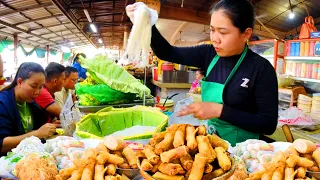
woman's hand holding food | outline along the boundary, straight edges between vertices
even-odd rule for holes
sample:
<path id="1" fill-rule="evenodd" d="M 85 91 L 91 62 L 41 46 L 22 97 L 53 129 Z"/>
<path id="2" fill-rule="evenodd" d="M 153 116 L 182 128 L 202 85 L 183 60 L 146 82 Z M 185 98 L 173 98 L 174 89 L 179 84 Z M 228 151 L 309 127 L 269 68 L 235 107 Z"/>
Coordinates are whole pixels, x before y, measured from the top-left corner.
<path id="1" fill-rule="evenodd" d="M 36 131 L 36 136 L 40 138 L 44 138 L 52 136 L 56 131 L 56 126 L 55 124 L 47 123 L 43 125 L 37 130 Z"/>
<path id="2" fill-rule="evenodd" d="M 131 5 L 127 5 L 126 8 L 126 13 L 128 17 L 129 17 L 131 22 L 135 22 L 133 21 L 134 15 L 134 11 L 136 8 L 136 4 L 129 4 Z"/>
<path id="3" fill-rule="evenodd" d="M 207 102 L 197 102 L 195 103 L 190 105 L 182 109 L 178 114 L 178 116 L 183 116 L 191 114 L 193 114 L 194 117 L 200 120 L 205 120 L 209 119 L 218 118 L 220 117 L 222 112 L 223 106 L 222 104 L 213 103 Z"/>

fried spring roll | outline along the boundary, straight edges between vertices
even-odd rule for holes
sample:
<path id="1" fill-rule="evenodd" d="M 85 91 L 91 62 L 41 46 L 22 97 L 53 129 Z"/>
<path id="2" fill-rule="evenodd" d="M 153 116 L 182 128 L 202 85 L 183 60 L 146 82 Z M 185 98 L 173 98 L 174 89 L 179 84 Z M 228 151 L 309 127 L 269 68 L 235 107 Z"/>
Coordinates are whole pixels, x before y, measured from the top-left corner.
<path id="1" fill-rule="evenodd" d="M 167 127 L 166 131 L 167 133 L 172 132 L 178 131 L 177 130 L 180 126 L 180 124 L 174 124 L 170 125 L 169 127 Z"/>
<path id="2" fill-rule="evenodd" d="M 160 172 L 156 172 L 152 177 L 155 179 L 160 180 L 183 180 L 185 179 L 184 176 L 171 176 L 164 174 Z"/>
<path id="3" fill-rule="evenodd" d="M 96 152 L 104 151 L 109 152 L 108 148 L 105 146 L 103 142 L 99 143 L 98 145 L 95 149 Z"/>
<path id="4" fill-rule="evenodd" d="M 144 151 L 140 150 L 136 150 L 135 153 L 136 157 L 139 158 L 146 158 Z"/>
<path id="5" fill-rule="evenodd" d="M 173 146 L 176 148 L 184 145 L 185 137 L 186 126 L 188 125 L 185 124 L 184 124 L 180 125 L 180 126 L 175 133 L 174 137 Z"/>
<path id="6" fill-rule="evenodd" d="M 179 174 L 184 171 L 180 164 L 166 163 L 161 163 L 158 168 L 158 170 L 164 174 L 171 176 L 175 176 L 175 175 Z"/>
<path id="7" fill-rule="evenodd" d="M 154 149 L 152 146 L 148 145 L 146 145 L 144 149 L 144 152 L 146 157 L 151 164 L 156 164 L 160 161 L 160 157 L 159 156 L 155 154 Z"/>
<path id="8" fill-rule="evenodd" d="M 95 165 L 95 169 L 94 173 L 95 171 L 94 180 L 104 180 L 104 176 L 105 172 L 104 169 L 104 165 L 97 164 Z"/>
<path id="9" fill-rule="evenodd" d="M 310 160 L 309 160 L 306 158 L 299 157 L 298 159 L 297 166 L 301 167 L 308 168 L 312 167 L 314 164 L 314 162 Z"/>
<path id="10" fill-rule="evenodd" d="M 318 166 L 319 168 L 320 166 L 320 149 L 318 149 L 314 151 L 312 155 L 313 159 L 314 159 Z"/>
<path id="11" fill-rule="evenodd" d="M 197 136 L 196 138 L 198 145 L 199 153 L 205 155 L 207 157 L 208 163 L 209 163 L 213 162 L 216 157 L 215 158 L 215 154 L 213 154 L 212 146 L 207 142 L 208 138 L 207 136 Z"/>
<path id="12" fill-rule="evenodd" d="M 183 168 L 188 171 L 189 170 L 191 170 L 193 162 L 193 161 L 192 157 L 188 154 L 182 157 L 180 157 L 180 161 Z"/>
<path id="13" fill-rule="evenodd" d="M 82 169 L 76 169 L 74 172 L 73 170 L 71 177 L 67 180 L 80 180 L 84 170 L 84 168 L 80 168 Z"/>
<path id="14" fill-rule="evenodd" d="M 187 147 L 188 147 L 190 151 L 196 150 L 198 148 L 198 144 L 196 140 L 196 136 L 195 138 L 197 131 L 194 126 L 188 125 L 187 124 L 186 131 L 186 135 Z"/>
<path id="15" fill-rule="evenodd" d="M 293 168 L 286 167 L 285 170 L 285 180 L 294 180 L 295 176 L 297 173 L 298 172 L 293 170 L 295 169 Z"/>
<path id="16" fill-rule="evenodd" d="M 119 180 L 118 177 L 110 175 L 106 175 L 108 176 L 105 176 L 105 180 Z"/>
<path id="17" fill-rule="evenodd" d="M 186 156 L 188 154 L 188 150 L 187 146 L 183 146 L 176 148 L 162 153 L 160 154 L 160 158 L 163 163 L 168 163 L 175 159 L 177 159 L 181 157 Z"/>
<path id="18" fill-rule="evenodd" d="M 157 164 L 153 165 L 153 167 L 151 171 L 152 173 L 156 173 L 158 170 L 158 168 L 162 162 L 160 160 Z"/>
<path id="19" fill-rule="evenodd" d="M 94 158 L 96 157 L 96 153 L 95 149 L 91 148 L 87 148 L 84 153 L 84 155 L 83 159 L 87 160 L 87 159 L 91 157 Z"/>
<path id="20" fill-rule="evenodd" d="M 188 180 L 201 180 L 205 169 L 205 165 L 207 164 L 207 157 L 199 153 L 195 155 L 195 159 L 192 166 L 191 172 L 189 176 Z"/>
<path id="21" fill-rule="evenodd" d="M 300 156 L 299 155 L 299 154 L 292 145 L 284 151 L 284 154 L 286 158 L 290 158 L 289 157 L 291 154 L 294 155 Z"/>
<path id="22" fill-rule="evenodd" d="M 216 147 L 215 150 L 217 154 L 217 157 L 219 165 L 224 171 L 230 170 L 231 168 L 231 162 L 229 158 L 226 153 L 225 149 L 222 147 Z"/>
<path id="23" fill-rule="evenodd" d="M 109 175 L 115 175 L 116 171 L 116 166 L 113 164 L 108 164 L 107 167 L 106 174 Z"/>
<path id="24" fill-rule="evenodd" d="M 207 174 L 210 173 L 213 171 L 213 166 L 212 165 L 207 163 L 205 166 L 204 174 L 205 173 Z"/>
<path id="25" fill-rule="evenodd" d="M 67 179 L 71 177 L 73 171 L 77 169 L 75 168 L 77 167 L 73 166 L 72 167 L 64 169 L 61 169 L 59 172 L 59 176 L 60 174 L 61 179 Z"/>
<path id="26" fill-rule="evenodd" d="M 84 170 L 83 171 L 81 178 L 81 180 L 84 180 L 93 179 L 94 175 L 94 173 L 95 165 L 93 164 L 88 164 Z"/>
<path id="27" fill-rule="evenodd" d="M 270 172 L 267 172 L 262 175 L 261 180 L 272 180 L 273 172 L 274 171 Z"/>
<path id="28" fill-rule="evenodd" d="M 141 164 L 141 169 L 144 171 L 151 171 L 153 168 L 152 164 L 146 159 L 143 159 L 142 163 Z"/>
<path id="29" fill-rule="evenodd" d="M 299 178 L 305 178 L 306 176 L 306 168 L 302 167 L 300 167 L 296 170 L 297 172 L 296 177 Z"/>
<path id="30" fill-rule="evenodd" d="M 273 180 L 283 180 L 284 178 L 285 164 L 286 163 L 281 163 L 277 168 L 273 174 L 272 179 Z"/>
<path id="31" fill-rule="evenodd" d="M 173 142 L 175 131 L 171 131 L 171 132 L 166 133 L 164 138 L 160 143 L 156 144 L 155 148 L 155 152 L 158 156 L 159 155 L 163 152 L 167 151 L 169 149 Z"/>
<path id="32" fill-rule="evenodd" d="M 109 149 L 113 151 L 120 150 L 124 149 L 126 146 L 126 142 L 122 139 L 118 137 L 112 136 L 107 136 L 105 137 L 103 142 L 105 146 Z"/>
<path id="33" fill-rule="evenodd" d="M 220 168 L 216 170 L 214 170 L 214 171 L 203 176 L 203 180 L 211 180 L 224 174 L 226 172 L 224 171 Z"/>
<path id="34" fill-rule="evenodd" d="M 155 145 L 163 140 L 166 133 L 165 131 L 163 132 L 157 133 L 150 139 L 149 144 L 154 147 Z"/>
<path id="35" fill-rule="evenodd" d="M 250 178 L 254 180 L 260 180 L 262 177 L 267 171 L 264 169 L 261 170 L 256 172 L 254 172 L 249 174 L 249 178 Z"/>
<path id="36" fill-rule="evenodd" d="M 137 163 L 137 158 L 132 148 L 128 147 L 127 147 L 125 148 L 124 148 L 122 153 L 123 155 L 127 160 L 129 164 L 132 169 L 136 169 L 138 168 Z"/>
<path id="37" fill-rule="evenodd" d="M 213 135 L 208 135 L 210 141 L 213 147 L 222 147 L 227 151 L 229 147 L 229 144 L 225 141 L 215 134 L 211 134 Z"/>
<path id="38" fill-rule="evenodd" d="M 97 160 L 98 162 L 96 163 L 103 165 L 107 162 L 113 164 L 122 164 L 124 161 L 124 159 L 115 155 L 109 153 L 107 152 L 101 151 L 98 153 Z"/>
<path id="39" fill-rule="evenodd" d="M 205 126 L 204 125 L 200 125 L 197 129 L 198 129 L 197 134 L 198 135 L 206 135 L 207 134 L 207 130 Z"/>

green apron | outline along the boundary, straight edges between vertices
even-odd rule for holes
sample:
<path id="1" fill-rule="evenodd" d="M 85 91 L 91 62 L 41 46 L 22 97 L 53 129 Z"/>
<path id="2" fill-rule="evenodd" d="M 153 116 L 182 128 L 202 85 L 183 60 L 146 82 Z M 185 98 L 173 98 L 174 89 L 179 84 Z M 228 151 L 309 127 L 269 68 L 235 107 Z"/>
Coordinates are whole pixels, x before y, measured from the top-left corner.
<path id="1" fill-rule="evenodd" d="M 208 129 L 210 134 L 215 133 L 219 134 L 222 139 L 227 140 L 233 147 L 237 143 L 242 142 L 248 139 L 259 139 L 260 134 L 249 132 L 244 130 L 218 118 L 215 118 L 208 121 Z M 202 91 L 202 102 L 212 102 L 220 104 L 223 104 L 223 93 L 225 85 L 229 82 L 238 68 L 242 62 L 247 52 L 248 48 L 246 47 L 237 63 L 229 75 L 225 83 L 226 84 L 222 84 L 213 82 L 207 82 L 207 77 L 215 65 L 218 61 L 220 57 L 217 55 L 215 56 L 209 66 L 207 71 L 206 76 L 202 81 L 201 85 Z M 241 121 L 241 119 L 238 120 Z"/>

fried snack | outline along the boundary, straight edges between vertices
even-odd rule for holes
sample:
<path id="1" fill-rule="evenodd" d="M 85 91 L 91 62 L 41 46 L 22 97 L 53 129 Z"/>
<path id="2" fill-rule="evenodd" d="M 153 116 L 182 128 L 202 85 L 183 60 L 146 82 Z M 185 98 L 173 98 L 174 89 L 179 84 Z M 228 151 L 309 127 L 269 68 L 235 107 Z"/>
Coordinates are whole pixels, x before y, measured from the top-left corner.
<path id="1" fill-rule="evenodd" d="M 104 142 L 100 142 L 102 143 L 99 143 L 97 147 L 95 149 L 96 152 L 104 151 L 109 152 L 108 148 L 104 145 Z"/>
<path id="2" fill-rule="evenodd" d="M 299 157 L 297 164 L 297 166 L 301 167 L 308 168 L 312 167 L 314 164 L 314 162 L 310 160 L 309 160 L 306 158 Z"/>
<path id="3" fill-rule="evenodd" d="M 274 155 L 272 160 L 271 163 L 276 163 L 281 162 L 285 163 L 286 162 L 286 158 L 284 153 L 281 151 L 279 151 L 274 154 L 276 155 Z"/>
<path id="4" fill-rule="evenodd" d="M 313 166 L 309 168 L 307 168 L 309 171 L 314 172 L 320 172 L 320 168 L 319 170 L 318 166 L 314 165 L 316 166 Z"/>
<path id="5" fill-rule="evenodd" d="M 59 176 L 60 174 L 61 179 L 67 179 L 71 177 L 73 171 L 76 170 L 76 167 L 74 166 L 71 167 L 66 169 L 61 169 L 59 172 Z"/>
<path id="6" fill-rule="evenodd" d="M 196 150 L 198 148 L 198 144 L 195 137 L 198 130 L 198 129 L 196 130 L 194 126 L 188 125 L 187 124 L 186 131 L 186 135 L 187 147 L 188 147 L 190 151 Z"/>
<path id="7" fill-rule="evenodd" d="M 116 166 L 113 164 L 108 164 L 106 167 L 107 171 L 106 169 L 106 174 L 109 175 L 115 175 L 116 171 Z"/>
<path id="8" fill-rule="evenodd" d="M 163 163 L 168 163 L 175 159 L 182 157 L 188 154 L 188 150 L 187 146 L 183 146 L 173 149 L 170 150 L 162 153 L 160 154 L 160 158 Z"/>
<path id="9" fill-rule="evenodd" d="M 118 177 L 109 175 L 107 175 L 106 177 L 105 175 L 105 180 L 119 180 Z"/>
<path id="10" fill-rule="evenodd" d="M 124 161 L 124 159 L 115 155 L 109 153 L 107 152 L 101 151 L 98 153 L 97 160 L 98 162 L 96 163 L 103 165 L 107 162 L 113 164 L 117 164 L 115 165 L 122 164 Z"/>
<path id="11" fill-rule="evenodd" d="M 95 150 L 96 149 L 91 148 L 87 148 L 84 153 L 83 159 L 87 160 L 87 159 L 91 157 L 94 158 L 95 158 L 97 154 Z"/>
<path id="12" fill-rule="evenodd" d="M 222 147 L 227 151 L 229 147 L 229 144 L 225 141 L 215 134 L 211 134 L 213 135 L 208 135 L 210 141 L 213 147 Z"/>
<path id="13" fill-rule="evenodd" d="M 122 151 L 112 151 L 108 153 L 116 155 L 119 157 L 122 157 L 123 159 Z"/>
<path id="14" fill-rule="evenodd" d="M 273 180 L 283 180 L 284 176 L 285 167 L 285 163 L 281 162 L 281 163 L 277 168 L 273 174 L 272 179 Z"/>
<path id="15" fill-rule="evenodd" d="M 211 180 L 224 174 L 225 172 L 220 168 L 216 170 L 203 176 L 203 180 Z"/>
<path id="16" fill-rule="evenodd" d="M 212 172 L 213 170 L 213 166 L 211 164 L 207 163 L 205 166 L 204 174 L 205 172 L 207 174 Z"/>
<path id="17" fill-rule="evenodd" d="M 151 171 L 152 173 L 156 173 L 158 170 L 158 168 L 162 162 L 160 160 L 157 164 L 153 165 L 153 167 Z"/>
<path id="18" fill-rule="evenodd" d="M 197 136 L 196 138 L 198 145 L 199 153 L 205 155 L 207 158 L 208 163 L 209 163 L 213 162 L 215 158 L 216 158 L 212 152 L 214 151 L 212 151 L 212 147 L 209 143 L 208 145 L 208 137 L 206 136 Z"/>
<path id="19" fill-rule="evenodd" d="M 74 171 L 73 170 L 71 177 L 67 180 L 80 180 L 84 170 L 84 168 L 80 168 L 82 169 L 78 169 Z"/>
<path id="20" fill-rule="evenodd" d="M 207 134 L 207 130 L 205 126 L 204 125 L 200 125 L 197 129 L 198 129 L 197 134 L 198 135 L 206 135 Z"/>
<path id="21" fill-rule="evenodd" d="M 319 168 L 320 166 L 320 149 L 315 150 L 312 154 L 312 157 L 317 164 Z"/>
<path id="22" fill-rule="evenodd" d="M 136 169 L 138 168 L 137 163 L 137 158 L 132 148 L 128 147 L 127 147 L 125 148 L 124 148 L 122 153 L 125 158 L 127 159 L 128 163 L 132 169 Z"/>
<path id="23" fill-rule="evenodd" d="M 296 178 L 305 178 L 306 174 L 306 168 L 302 167 L 301 167 L 297 168 L 296 172 L 297 170 Z"/>
<path id="24" fill-rule="evenodd" d="M 88 164 L 83 171 L 81 178 L 81 180 L 84 180 L 93 179 L 94 175 L 95 164 Z"/>
<path id="25" fill-rule="evenodd" d="M 156 172 L 152 177 L 155 179 L 160 180 L 183 180 L 185 179 L 184 176 L 171 176 L 164 174 L 160 172 Z"/>
<path id="26" fill-rule="evenodd" d="M 139 158 L 146 158 L 145 154 L 143 150 L 136 150 L 135 153 L 136 157 Z"/>
<path id="27" fill-rule="evenodd" d="M 180 126 L 180 124 L 174 124 L 170 125 L 168 128 L 167 126 L 166 132 L 168 133 L 177 131 L 177 130 Z"/>
<path id="28" fill-rule="evenodd" d="M 205 165 L 208 163 L 207 158 L 206 156 L 200 153 L 199 153 L 195 155 L 195 159 L 192 166 L 191 172 L 188 179 L 191 180 L 200 180 L 202 179 L 205 168 Z"/>
<path id="29" fill-rule="evenodd" d="M 179 159 L 175 159 L 171 161 L 173 162 L 171 163 L 176 164 L 181 164 L 181 163 Z"/>
<path id="30" fill-rule="evenodd" d="M 284 152 L 285 157 L 288 158 L 289 156 L 289 155 L 293 154 L 291 155 L 295 155 L 299 156 L 299 154 L 293 146 L 291 144 L 291 146 L 287 148 Z"/>
<path id="31" fill-rule="evenodd" d="M 156 144 L 155 148 L 155 152 L 158 156 L 159 155 L 163 152 L 167 151 L 169 149 L 173 142 L 174 138 L 175 131 L 171 131 L 167 133 L 166 133 L 164 138 L 160 143 Z"/>
<path id="32" fill-rule="evenodd" d="M 291 154 L 290 156 L 289 154 L 287 161 L 286 159 L 286 163 L 287 167 L 292 168 L 294 168 L 299 160 L 300 157 L 297 155 Z"/>
<path id="33" fill-rule="evenodd" d="M 208 136 L 204 136 L 206 137 L 204 139 L 207 144 L 208 144 L 210 152 L 214 160 L 217 156 L 216 151 L 214 149 L 211 144 Z"/>
<path id="34" fill-rule="evenodd" d="M 249 174 L 249 178 L 253 179 L 254 180 L 260 180 L 265 173 L 267 172 L 266 169 L 262 169 L 262 170 L 255 172 Z"/>
<path id="35" fill-rule="evenodd" d="M 219 165 L 224 171 L 230 170 L 231 168 L 231 162 L 229 158 L 226 153 L 225 149 L 222 147 L 216 147 L 215 150 L 217 154 L 217 157 Z"/>
<path id="36" fill-rule="evenodd" d="M 151 171 L 153 168 L 152 164 L 146 159 L 143 159 L 142 163 L 141 164 L 141 169 L 144 171 Z"/>
<path id="37" fill-rule="evenodd" d="M 293 142 L 293 147 L 300 153 L 305 154 L 312 153 L 317 149 L 315 144 L 312 142 L 308 140 L 302 139 L 298 139 Z"/>
<path id="38" fill-rule="evenodd" d="M 162 163 L 158 166 L 158 170 L 162 173 L 170 176 L 174 176 L 182 172 L 183 171 L 184 171 L 180 164 L 166 163 Z"/>
<path id="39" fill-rule="evenodd" d="M 85 168 L 87 164 L 84 159 L 76 159 L 75 161 L 74 159 L 74 164 L 77 169 L 82 169 L 80 168 L 84 169 Z"/>
<path id="40" fill-rule="evenodd" d="M 120 150 L 124 149 L 126 146 L 126 142 L 122 139 L 118 137 L 112 136 L 106 136 L 104 139 L 103 144 L 104 142 L 104 144 L 108 149 L 113 151 Z"/>
<path id="41" fill-rule="evenodd" d="M 314 160 L 312 156 L 312 154 L 302 154 L 298 156 L 306 158 L 309 160 L 313 161 Z"/>
<path id="42" fill-rule="evenodd" d="M 144 153 L 146 157 L 151 164 L 156 164 L 160 161 L 160 157 L 159 156 L 155 154 L 154 149 L 152 146 L 148 145 L 146 145 L 144 149 Z"/>
<path id="43" fill-rule="evenodd" d="M 298 172 L 293 170 L 295 169 L 293 168 L 286 167 L 285 170 L 285 180 L 294 180 L 295 176 L 297 173 Z"/>
<path id="44" fill-rule="evenodd" d="M 273 172 L 274 171 L 270 172 L 267 172 L 262 175 L 261 180 L 272 180 Z"/>
<path id="45" fill-rule="evenodd" d="M 154 147 L 155 145 L 163 140 L 166 133 L 165 131 L 163 132 L 157 133 L 149 140 L 149 144 Z"/>
<path id="46" fill-rule="evenodd" d="M 184 145 L 186 128 L 187 125 L 185 124 L 184 124 L 180 125 L 180 126 L 175 133 L 174 137 L 173 146 L 176 148 Z"/>
<path id="47" fill-rule="evenodd" d="M 180 161 L 183 168 L 188 171 L 189 170 L 191 170 L 193 162 L 193 160 L 191 156 L 189 155 L 191 154 L 188 154 L 182 157 L 180 157 Z"/>
<path id="48" fill-rule="evenodd" d="M 94 180 L 104 180 L 104 173 L 105 175 L 104 165 L 97 164 L 95 165 L 95 169 L 94 173 L 95 171 Z"/>

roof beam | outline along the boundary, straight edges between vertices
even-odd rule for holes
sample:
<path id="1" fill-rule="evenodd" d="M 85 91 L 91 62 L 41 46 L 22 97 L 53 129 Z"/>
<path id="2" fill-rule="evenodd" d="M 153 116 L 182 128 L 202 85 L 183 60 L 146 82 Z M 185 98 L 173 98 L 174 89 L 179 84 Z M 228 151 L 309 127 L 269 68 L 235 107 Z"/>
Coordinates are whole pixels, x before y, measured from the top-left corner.
<path id="1" fill-rule="evenodd" d="M 26 21 L 14 24 L 16 26 L 29 23 L 39 21 L 53 18 L 62 17 L 64 16 L 61 14 L 58 15 L 48 16 L 35 19 L 31 19 L 28 21 Z"/>
<path id="2" fill-rule="evenodd" d="M 52 34 L 57 34 L 55 35 L 61 36 L 73 34 L 77 34 L 72 31 L 73 30 L 78 30 L 75 28 L 71 29 L 67 29 L 62 31 L 61 30 L 61 34 L 57 33 L 59 32 L 54 33 L 50 32 L 51 33 L 39 34 L 39 36 L 44 36 Z M 66 31 L 71 31 L 71 33 L 63 34 L 62 33 L 64 32 L 68 32 Z"/>
<path id="3" fill-rule="evenodd" d="M 1 20 L 0 19 L 0 24 L 1 24 L 8 27 L 16 30 L 21 32 L 29 34 L 33 36 L 44 40 L 51 43 L 56 45 L 56 43 L 48 39 L 44 38 L 40 36 L 30 32 L 28 33 L 27 30 L 25 30 L 14 25 L 12 25 L 8 23 Z"/>
<path id="4" fill-rule="evenodd" d="M 29 29 L 28 32 L 31 32 L 37 30 L 50 28 L 59 26 L 63 25 L 72 24 L 69 22 L 64 22 L 60 24 L 58 24 L 47 26 L 37 28 Z"/>
<path id="5" fill-rule="evenodd" d="M 13 12 L 4 13 L 0 13 L 0 17 L 3 16 L 8 16 L 14 14 L 23 12 L 35 9 L 38 9 L 44 7 L 52 6 L 54 4 L 50 3 L 45 3 L 37 5 L 29 6 L 19 9 L 11 11 Z"/>
<path id="6" fill-rule="evenodd" d="M 71 17 L 71 16 L 65 8 L 65 6 L 64 6 L 57 0 L 52 0 L 52 1 L 54 4 L 63 14 L 64 15 L 72 22 L 75 27 L 76 25 L 76 27 L 88 40 L 95 48 L 96 46 L 88 36 L 82 29 L 82 28 L 79 27 L 79 24 L 77 24 L 76 19 L 75 17 Z"/>

